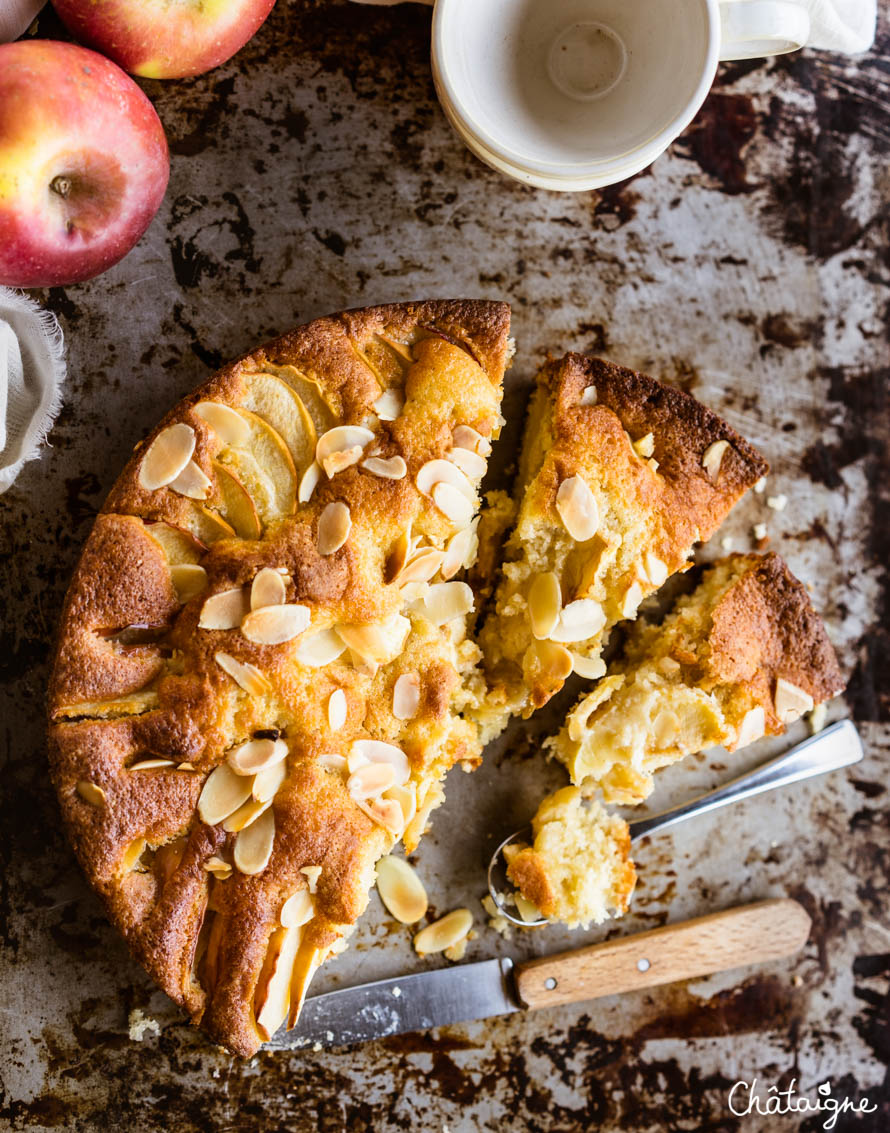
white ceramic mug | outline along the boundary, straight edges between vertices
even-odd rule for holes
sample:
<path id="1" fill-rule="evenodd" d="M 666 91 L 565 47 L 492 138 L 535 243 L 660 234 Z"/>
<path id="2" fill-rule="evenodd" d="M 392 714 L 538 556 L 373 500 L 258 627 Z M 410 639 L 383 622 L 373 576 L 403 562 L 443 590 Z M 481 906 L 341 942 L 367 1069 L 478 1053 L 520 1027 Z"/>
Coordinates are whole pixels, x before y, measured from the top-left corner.
<path id="1" fill-rule="evenodd" d="M 792 51 L 806 44 L 810 25 L 808 10 L 789 0 L 445 0 L 436 0 L 433 18 L 432 65 L 438 95 L 449 120 L 471 151 L 492 167 L 516 179 L 538 187 L 568 191 L 588 190 L 618 182 L 644 169 L 686 128 L 704 101 L 714 79 L 718 61 L 759 57 Z"/>

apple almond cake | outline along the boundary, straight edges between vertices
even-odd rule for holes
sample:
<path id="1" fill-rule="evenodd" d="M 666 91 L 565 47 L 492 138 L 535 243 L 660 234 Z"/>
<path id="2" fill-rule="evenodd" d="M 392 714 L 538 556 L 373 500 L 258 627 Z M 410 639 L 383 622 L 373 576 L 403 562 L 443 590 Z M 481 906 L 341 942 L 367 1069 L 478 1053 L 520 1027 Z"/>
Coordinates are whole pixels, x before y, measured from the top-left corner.
<path id="1" fill-rule="evenodd" d="M 51 766 L 69 834 L 83 867 L 115 923 L 150 974 L 214 1039 L 249 1056 L 286 1021 L 293 1026 L 313 971 L 339 949 L 367 903 L 376 861 L 399 840 L 414 848 L 442 794 L 441 781 L 449 766 L 477 764 L 481 750 L 479 728 L 469 717 L 483 693 L 478 647 L 465 636 L 475 597 L 461 575 L 475 559 L 478 487 L 500 418 L 502 380 L 509 353 L 509 308 L 502 303 L 453 301 L 397 305 L 351 311 L 312 322 L 225 367 L 183 401 L 135 451 L 94 525 L 67 595 L 49 695 Z"/>
<path id="2" fill-rule="evenodd" d="M 617 623 L 634 618 L 642 599 L 659 589 L 670 575 L 688 568 L 693 545 L 710 537 L 736 501 L 769 469 L 761 455 L 725 422 L 691 396 L 650 377 L 596 358 L 571 353 L 542 367 L 531 402 L 517 480 L 518 517 L 504 548 L 506 557 L 491 613 L 480 633 L 489 690 L 479 716 L 486 741 L 503 729 L 512 714 L 528 716 L 557 693 L 571 672 L 594 680 L 606 671 L 600 656 L 609 632 Z"/>
<path id="3" fill-rule="evenodd" d="M 625 911 L 633 876 L 626 823 L 593 799 L 585 809 L 580 796 L 601 794 L 606 802 L 637 806 L 652 793 L 654 771 L 717 744 L 734 751 L 764 736 L 782 734 L 789 724 L 842 691 L 843 682 L 832 645 L 804 587 L 777 554 L 731 554 L 706 568 L 696 589 L 678 599 L 661 623 L 641 618 L 631 626 L 621 654 L 606 674 L 569 714 L 565 727 L 546 744 L 568 770 L 575 785 L 544 800 L 533 821 L 534 846 L 513 846 L 507 872 L 524 897 L 548 917 L 574 926 Z"/>

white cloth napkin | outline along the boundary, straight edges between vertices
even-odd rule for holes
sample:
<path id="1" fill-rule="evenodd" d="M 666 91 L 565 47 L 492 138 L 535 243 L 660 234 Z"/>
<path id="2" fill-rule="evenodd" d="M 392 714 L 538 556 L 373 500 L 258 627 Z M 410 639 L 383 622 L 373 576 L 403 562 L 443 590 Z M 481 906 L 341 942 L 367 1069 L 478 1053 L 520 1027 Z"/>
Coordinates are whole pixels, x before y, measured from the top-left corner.
<path id="1" fill-rule="evenodd" d="M 830 51 L 854 54 L 867 51 L 874 42 L 876 23 L 876 0 L 793 0 L 810 11 L 811 29 L 807 46 Z M 360 3 L 382 5 L 400 3 L 404 0 L 355 0 Z M 435 0 L 419 0 L 419 2 L 432 5 Z"/>
<path id="2" fill-rule="evenodd" d="M 44 441 L 61 405 L 61 386 L 66 372 L 62 331 L 55 317 L 22 294 L 0 287 L 0 493 L 5 492 L 13 483 L 24 463 L 39 456 L 38 446 Z"/>
<path id="3" fill-rule="evenodd" d="M 39 12 L 45 6 L 46 0 L 0 0 L 0 43 L 11 42 L 23 34 L 30 26 Z"/>

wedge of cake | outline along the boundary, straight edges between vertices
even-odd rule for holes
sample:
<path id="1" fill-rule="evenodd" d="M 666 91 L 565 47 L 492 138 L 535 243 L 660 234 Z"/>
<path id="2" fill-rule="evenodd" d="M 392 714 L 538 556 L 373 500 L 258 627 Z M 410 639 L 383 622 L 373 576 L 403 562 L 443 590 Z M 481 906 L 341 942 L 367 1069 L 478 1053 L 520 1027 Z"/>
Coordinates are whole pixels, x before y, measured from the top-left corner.
<path id="1" fill-rule="evenodd" d="M 314 969 L 340 948 L 367 902 L 376 860 L 400 839 L 413 848 L 442 795 L 441 780 L 453 763 L 476 764 L 481 750 L 478 726 L 466 717 L 481 690 L 477 648 L 464 634 L 475 596 L 460 575 L 475 559 L 477 490 L 500 419 L 501 384 L 508 355 L 509 309 L 498 302 L 430 302 L 358 310 L 315 321 L 228 365 L 176 407 L 134 453 L 95 524 L 66 598 L 49 698 L 51 766 L 68 832 L 84 869 L 131 948 L 153 977 L 214 1039 L 248 1056 L 286 1020 L 293 1025 Z"/>
<path id="2" fill-rule="evenodd" d="M 633 877 L 626 824 L 593 798 L 585 808 L 580 796 L 601 794 L 607 802 L 638 805 L 652 792 L 654 771 L 716 744 L 733 751 L 767 735 L 781 734 L 790 723 L 843 690 L 843 682 L 832 646 L 804 588 L 777 554 L 732 554 L 708 567 L 693 592 L 679 599 L 660 624 L 641 618 L 631 627 L 622 653 L 605 676 L 571 713 L 563 730 L 547 744 L 579 786 L 563 789 L 543 801 L 534 820 L 534 845 L 512 847 L 508 874 L 521 893 L 548 918 L 573 924 L 601 921 L 610 911 L 622 913 L 620 878 Z"/>
<path id="3" fill-rule="evenodd" d="M 513 713 L 528 716 L 553 696 L 572 671 L 592 679 L 604 674 L 601 652 L 611 627 L 635 616 L 639 604 L 673 573 L 687 568 L 693 546 L 711 535 L 740 496 L 768 471 L 766 462 L 739 434 L 690 395 L 643 375 L 596 358 L 571 354 L 542 368 L 530 405 L 517 483 L 518 517 L 506 547 L 506 557 L 492 612 L 480 632 L 489 690 L 480 718 L 487 739 L 498 733 Z"/>

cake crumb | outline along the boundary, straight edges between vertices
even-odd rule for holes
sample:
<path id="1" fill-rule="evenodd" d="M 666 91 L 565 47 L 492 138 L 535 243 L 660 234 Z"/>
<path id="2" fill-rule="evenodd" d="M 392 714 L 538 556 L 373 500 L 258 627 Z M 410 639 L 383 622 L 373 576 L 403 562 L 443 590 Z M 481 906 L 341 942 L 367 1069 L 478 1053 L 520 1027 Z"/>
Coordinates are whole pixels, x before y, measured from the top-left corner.
<path id="1" fill-rule="evenodd" d="M 130 1013 L 128 1019 L 128 1030 L 129 1038 L 135 1042 L 141 1042 L 147 1034 L 154 1034 L 159 1036 L 161 1032 L 161 1025 L 157 1020 L 149 1016 L 140 1008 L 135 1008 Z"/>
<path id="2" fill-rule="evenodd" d="M 314 1052 L 321 1052 L 323 1049 L 321 1042 L 317 1041 L 313 1043 L 312 1050 Z"/>
<path id="3" fill-rule="evenodd" d="M 511 922 L 501 913 L 490 894 L 486 894 L 482 899 L 482 904 L 485 911 L 489 917 L 488 924 L 491 929 L 500 935 L 506 940 L 512 940 L 512 929 Z"/>
<path id="4" fill-rule="evenodd" d="M 400 987 L 397 986 L 392 989 L 392 993 L 393 997 L 398 998 L 403 994 Z"/>
<path id="5" fill-rule="evenodd" d="M 787 505 L 788 501 L 787 495 L 783 494 L 768 497 L 766 501 L 768 507 L 778 512 L 783 511 Z"/>
<path id="6" fill-rule="evenodd" d="M 758 523 L 753 526 L 753 535 L 756 541 L 760 541 L 766 539 L 768 535 L 767 525 L 764 523 Z"/>
<path id="7" fill-rule="evenodd" d="M 827 717 L 827 706 L 825 702 L 821 702 L 815 706 L 808 716 L 808 722 L 811 733 L 814 735 L 818 733 L 824 728 Z"/>
<path id="8" fill-rule="evenodd" d="M 731 536 L 724 536 L 721 540 L 721 548 L 725 551 L 730 551 L 732 548 L 734 540 Z"/>
<path id="9" fill-rule="evenodd" d="M 761 494 L 764 492 L 766 486 L 767 478 L 764 476 L 759 479 L 753 486 L 754 493 Z"/>

